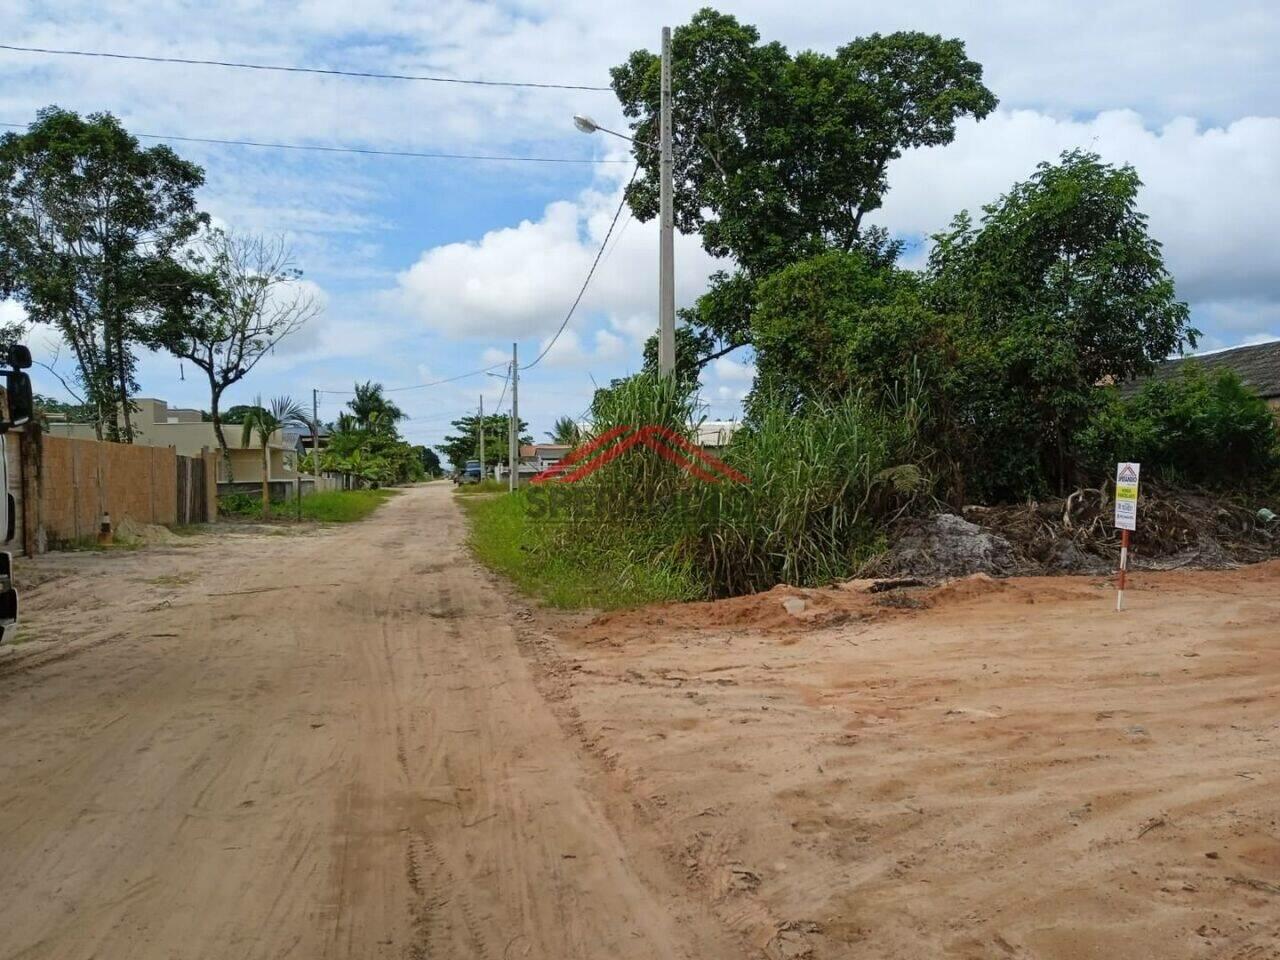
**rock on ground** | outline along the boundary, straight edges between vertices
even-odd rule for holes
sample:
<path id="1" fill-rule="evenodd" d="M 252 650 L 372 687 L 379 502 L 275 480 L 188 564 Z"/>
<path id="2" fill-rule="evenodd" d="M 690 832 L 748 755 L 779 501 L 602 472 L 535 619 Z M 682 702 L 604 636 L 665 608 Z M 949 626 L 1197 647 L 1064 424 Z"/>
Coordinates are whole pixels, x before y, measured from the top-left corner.
<path id="1" fill-rule="evenodd" d="M 908 574 L 916 576 L 955 577 L 981 573 L 992 575 L 1007 575 L 1015 572 L 1018 565 L 1013 546 L 1008 540 L 954 514 L 942 513 L 912 521 L 901 530 L 895 542 L 877 564 L 878 571 L 887 574 Z"/>

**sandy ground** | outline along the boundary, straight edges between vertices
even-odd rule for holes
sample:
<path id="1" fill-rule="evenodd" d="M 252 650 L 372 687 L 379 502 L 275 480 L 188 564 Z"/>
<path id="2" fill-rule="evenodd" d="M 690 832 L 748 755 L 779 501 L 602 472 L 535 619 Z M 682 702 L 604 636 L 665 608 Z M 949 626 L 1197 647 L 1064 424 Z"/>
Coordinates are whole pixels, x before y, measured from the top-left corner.
<path id="1" fill-rule="evenodd" d="M 1107 581 L 1076 578 L 959 581 L 937 589 L 869 594 L 864 583 L 819 592 L 781 589 L 753 598 L 619 614 L 548 628 L 538 648 L 545 681 L 569 722 L 664 838 L 669 862 L 747 945 L 774 958 L 1035 958 L 1039 960 L 1223 958 L 1253 960 L 1280 958 L 1280 561 L 1236 572 L 1139 574 L 1122 615 Z M 781 606 L 788 595 L 806 598 L 800 622 Z"/>
<path id="2" fill-rule="evenodd" d="M 461 519 L 447 484 L 411 490 L 362 523 L 301 536 L 231 535 L 112 555 L 53 555 L 23 564 L 29 641 L 0 653 L 0 958 L 167 960 L 174 958 L 691 958 L 733 956 L 735 947 L 710 912 L 674 893 L 661 854 L 641 841 L 625 846 L 603 808 L 595 762 L 585 763 L 542 700 L 514 638 L 514 611 L 463 554 Z"/>
<path id="3" fill-rule="evenodd" d="M 179 541 L 125 555 L 55 555 L 23 563 L 29 641 L 0 653 L 0 959 L 15 958 L 689 958 L 1050 958 L 1276 960 L 1280 950 L 1280 563 L 1237 572 L 1141 574 L 1121 616 L 1105 583 L 1088 579 L 981 581 L 871 595 L 865 584 L 591 618 L 535 612 L 464 557 L 463 524 L 446 485 L 410 490 L 361 524 L 285 536 L 243 532 Z M 807 601 L 798 618 L 781 606 L 793 594 Z"/>

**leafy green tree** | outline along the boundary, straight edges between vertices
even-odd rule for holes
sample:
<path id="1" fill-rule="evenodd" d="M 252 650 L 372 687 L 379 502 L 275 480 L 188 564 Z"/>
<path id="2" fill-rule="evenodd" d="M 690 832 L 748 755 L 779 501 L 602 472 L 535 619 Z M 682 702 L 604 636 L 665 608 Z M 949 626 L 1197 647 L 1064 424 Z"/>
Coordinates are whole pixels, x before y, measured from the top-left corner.
<path id="1" fill-rule="evenodd" d="M 38 413 L 38 417 L 47 425 L 49 414 L 57 414 L 68 422 L 86 424 L 94 422 L 95 411 L 87 405 L 80 403 L 62 401 L 36 393 L 33 398 L 34 406 Z"/>
<path id="2" fill-rule="evenodd" d="M 292 252 L 286 242 L 214 229 L 204 233 L 186 256 L 185 267 L 204 283 L 194 284 L 189 296 L 177 298 L 162 320 L 149 331 L 148 345 L 169 350 L 174 356 L 190 361 L 205 374 L 209 384 L 211 403 L 210 418 L 230 477 L 230 459 L 219 406 L 223 392 L 246 377 L 266 354 L 315 316 L 320 309 L 309 292 L 297 284 L 302 274 L 294 265 Z"/>
<path id="3" fill-rule="evenodd" d="M 1077 437 L 1082 458 L 1096 476 L 1107 477 L 1117 461 L 1141 461 L 1144 478 L 1181 486 L 1189 484 L 1223 488 L 1274 483 L 1280 463 L 1280 438 L 1274 413 L 1257 393 L 1245 386 L 1231 370 L 1206 371 L 1197 361 L 1188 360 L 1176 377 L 1148 381 L 1133 395 L 1121 398 L 1115 390 L 1108 390 L 1101 407 Z"/>
<path id="4" fill-rule="evenodd" d="M 984 357 L 986 373 L 972 379 L 970 400 L 991 492 L 998 496 L 1022 496 L 1071 482 L 1076 467 L 1071 442 L 1098 403 L 1097 385 L 1120 382 L 1149 372 L 1158 361 L 1195 343 L 1198 333 L 1191 325 L 1188 306 L 1176 297 L 1174 283 L 1136 202 L 1141 183 L 1133 167 L 1104 164 L 1096 154 L 1076 150 L 1064 153 L 1057 164 L 1041 163 L 1033 176 L 985 208 L 977 226 L 965 212 L 955 218 L 950 230 L 937 236 L 928 269 L 928 295 L 935 309 L 964 317 L 964 337 L 970 357 Z"/>
<path id="5" fill-rule="evenodd" d="M 55 325 L 74 353 L 86 401 L 94 410 L 98 435 L 130 443 L 133 438 L 130 396 L 136 390 L 134 345 L 146 338 L 145 329 L 186 290 L 191 277 L 174 256 L 208 219 L 196 209 L 195 190 L 204 183 L 203 171 L 162 144 L 144 150 L 110 113 L 84 117 L 56 107 L 43 108 L 26 132 L 0 135 L 0 295 L 18 298 L 31 321 Z"/>
<path id="6" fill-rule="evenodd" d="M 975 412 L 968 401 L 983 352 L 963 343 L 960 319 L 933 309 L 925 300 L 920 275 L 870 260 L 860 252 L 831 251 L 782 269 L 761 283 L 752 329 L 758 375 L 746 409 L 753 422 L 780 409 L 795 412 L 852 398 L 899 407 L 908 393 L 922 412 L 917 424 L 921 465 L 928 465 L 944 497 L 963 502 Z"/>
<path id="7" fill-rule="evenodd" d="M 889 164 L 907 149 L 951 143 L 958 118 L 983 118 L 995 108 L 998 99 L 982 83 L 982 66 L 967 58 L 962 41 L 912 31 L 857 38 L 828 55 L 807 51 L 792 55 L 780 43 L 761 43 L 757 28 L 705 7 L 672 36 L 675 225 L 685 233 L 700 232 L 705 249 L 716 257 L 733 257 L 737 270 L 717 274 L 703 303 L 685 314 L 686 321 L 711 335 L 714 346 L 700 357 L 702 364 L 749 341 L 754 283 L 784 266 L 831 248 L 844 251 L 861 250 L 874 260 L 892 262 L 899 248 L 882 229 L 868 228 L 864 218 L 883 204 Z M 659 157 L 647 144 L 657 142 L 660 93 L 659 56 L 642 49 L 612 71 L 613 86 L 638 142 L 634 152 L 643 174 L 628 189 L 628 201 L 638 220 L 649 220 L 659 212 Z"/>
<path id="8" fill-rule="evenodd" d="M 430 448 L 423 445 L 415 445 L 412 449 L 419 459 L 425 476 L 434 478 L 440 476 L 442 472 L 441 462 L 437 453 Z"/>
<path id="9" fill-rule="evenodd" d="M 863 254 L 831 251 L 782 269 L 761 283 L 751 332 L 755 350 L 759 393 L 795 408 L 808 400 L 869 389 L 878 390 L 904 374 L 938 319 L 921 303 L 919 278 L 911 272 L 873 264 Z"/>
<path id="10" fill-rule="evenodd" d="M 677 325 L 675 331 L 676 360 L 675 365 L 676 378 L 682 386 L 690 390 L 696 389 L 699 384 L 699 377 L 704 358 L 712 353 L 716 341 L 711 333 L 686 321 Z M 658 362 L 658 337 L 656 332 L 646 340 L 643 350 L 643 364 L 642 371 L 646 374 L 657 374 L 659 370 Z"/>
<path id="11" fill-rule="evenodd" d="M 222 416 L 222 419 L 225 424 L 236 425 L 242 424 L 247 415 L 258 408 L 252 405 L 244 405 L 239 404 L 231 406 Z"/>
<path id="12" fill-rule="evenodd" d="M 467 415 L 451 422 L 456 434 L 446 436 L 445 441 L 436 447 L 449 461 L 455 470 L 463 470 L 468 460 L 479 459 L 480 418 L 476 415 Z M 510 414 L 486 414 L 484 418 L 485 466 L 489 467 L 507 460 L 510 423 Z M 528 423 L 521 419 L 519 443 L 528 444 L 533 443 L 533 436 L 527 433 Z"/>
<path id="13" fill-rule="evenodd" d="M 242 446 L 249 447 L 255 437 L 262 450 L 263 460 L 262 489 L 262 510 L 264 519 L 270 519 L 269 481 L 270 477 L 270 453 L 269 442 L 276 431 L 289 426 L 300 426 L 306 424 L 306 414 L 302 407 L 288 396 L 281 396 L 272 399 L 269 406 L 264 407 L 260 395 L 254 406 L 246 413 L 242 423 Z"/>
<path id="14" fill-rule="evenodd" d="M 328 444 L 320 456 L 321 470 L 351 474 L 374 485 L 417 481 L 428 475 L 433 462 L 438 471 L 438 460 L 432 452 L 406 442 L 400 435 L 396 424 L 407 417 L 398 407 L 386 399 L 383 385 L 372 381 L 355 384 L 353 399 L 348 402 L 349 412 L 340 413 L 335 422 L 329 425 Z"/>

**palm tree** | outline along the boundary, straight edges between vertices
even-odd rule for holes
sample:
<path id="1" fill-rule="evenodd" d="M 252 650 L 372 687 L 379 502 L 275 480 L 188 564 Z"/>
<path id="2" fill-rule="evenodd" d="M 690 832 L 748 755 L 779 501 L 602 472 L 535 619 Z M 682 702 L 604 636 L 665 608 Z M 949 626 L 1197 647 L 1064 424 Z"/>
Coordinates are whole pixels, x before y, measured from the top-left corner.
<path id="1" fill-rule="evenodd" d="M 575 446 L 580 442 L 580 429 L 578 425 L 571 417 L 564 416 L 556 419 L 553 426 L 553 430 L 548 432 L 548 436 L 554 443 Z"/>
<path id="2" fill-rule="evenodd" d="M 354 387 L 354 398 L 347 403 L 359 427 L 373 433 L 382 432 L 394 427 L 397 422 L 407 418 L 402 410 L 384 396 L 383 384 L 370 381 L 361 384 L 357 383 Z"/>
<path id="3" fill-rule="evenodd" d="M 264 407 L 259 394 L 252 409 L 245 414 L 242 433 L 242 446 L 249 447 L 255 434 L 262 449 L 263 461 L 262 490 L 262 510 L 264 519 L 270 519 L 269 481 L 270 465 L 269 440 L 275 431 L 287 426 L 305 425 L 307 421 L 306 414 L 301 405 L 288 396 L 281 396 L 272 399 L 269 407 Z"/>

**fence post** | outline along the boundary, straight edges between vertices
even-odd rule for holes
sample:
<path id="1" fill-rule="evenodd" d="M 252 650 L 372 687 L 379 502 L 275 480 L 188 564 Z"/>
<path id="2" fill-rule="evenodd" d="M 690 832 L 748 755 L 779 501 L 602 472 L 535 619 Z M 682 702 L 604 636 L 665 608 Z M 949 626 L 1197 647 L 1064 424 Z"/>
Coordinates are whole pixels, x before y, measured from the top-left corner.
<path id="1" fill-rule="evenodd" d="M 70 440 L 70 458 L 71 462 L 73 531 L 74 539 L 78 542 L 81 537 L 79 508 L 80 504 L 79 464 L 77 455 L 78 441 Z"/>
<path id="2" fill-rule="evenodd" d="M 147 459 L 148 463 L 149 493 L 149 503 L 150 523 L 155 524 L 155 490 L 154 447 L 147 447 L 148 453 Z"/>
<path id="3" fill-rule="evenodd" d="M 32 419 L 20 433 L 19 447 L 22 506 L 23 551 L 25 556 L 31 557 L 42 551 L 41 538 L 41 507 L 42 487 L 40 475 L 43 446 L 42 432 L 38 421 Z"/>

